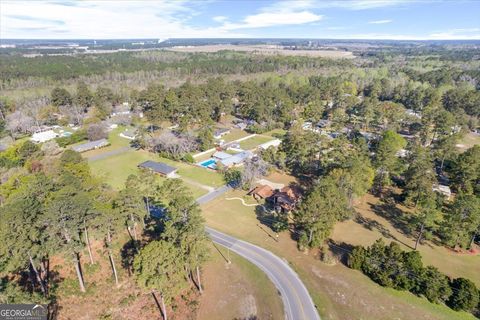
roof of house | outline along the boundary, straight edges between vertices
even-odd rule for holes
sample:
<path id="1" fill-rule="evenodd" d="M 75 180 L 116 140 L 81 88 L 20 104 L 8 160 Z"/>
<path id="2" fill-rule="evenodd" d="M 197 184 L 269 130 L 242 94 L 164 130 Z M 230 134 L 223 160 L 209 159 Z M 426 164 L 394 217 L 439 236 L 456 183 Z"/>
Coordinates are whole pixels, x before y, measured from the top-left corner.
<path id="1" fill-rule="evenodd" d="M 166 175 L 176 171 L 178 169 L 161 162 L 157 162 L 149 160 L 139 164 L 138 167 L 150 169 L 158 173 L 164 174 Z"/>
<path id="2" fill-rule="evenodd" d="M 274 193 L 273 189 L 270 186 L 266 185 L 260 185 L 256 187 L 247 194 L 252 195 L 257 195 L 264 199 L 269 197 L 273 195 Z"/>
<path id="3" fill-rule="evenodd" d="M 299 187 L 291 186 L 285 186 L 279 191 L 286 194 L 291 198 L 297 200 L 300 198 L 301 194 L 301 190 Z"/>
<path id="4" fill-rule="evenodd" d="M 44 142 L 55 138 L 59 135 L 52 130 L 47 130 L 49 131 L 38 132 L 33 134 L 31 138 L 32 141 L 39 142 Z"/>
<path id="5" fill-rule="evenodd" d="M 216 130 L 215 129 L 214 136 L 216 136 L 230 132 L 230 129 L 226 128 L 220 128 Z"/>
<path id="6" fill-rule="evenodd" d="M 107 139 L 99 139 L 101 140 L 92 141 L 78 145 L 72 147 L 71 149 L 78 152 L 82 152 L 109 145 L 109 143 Z"/>
<path id="7" fill-rule="evenodd" d="M 254 155 L 249 151 L 244 151 L 242 152 L 241 152 L 228 158 L 224 159 L 220 161 L 223 165 L 228 167 L 229 166 L 242 163 L 243 162 L 248 158 Z"/>
<path id="8" fill-rule="evenodd" d="M 273 195 L 275 198 L 276 203 L 277 203 L 282 207 L 288 210 L 292 210 L 294 207 L 296 203 L 300 198 L 301 194 L 301 190 L 297 187 L 285 186 L 280 191 L 276 191 Z"/>
<path id="9" fill-rule="evenodd" d="M 221 160 L 231 157 L 232 157 L 232 155 L 221 151 L 218 151 L 214 153 L 213 156 L 214 157 Z"/>
<path id="10" fill-rule="evenodd" d="M 121 134 L 125 135 L 123 136 L 131 137 L 135 137 L 136 135 L 136 130 L 130 129 L 128 129 L 124 131 Z"/>
<path id="11" fill-rule="evenodd" d="M 272 146 L 274 147 L 278 147 L 281 143 L 281 140 L 279 139 L 276 139 L 269 141 L 258 146 L 260 147 L 258 148 L 267 149 Z"/>

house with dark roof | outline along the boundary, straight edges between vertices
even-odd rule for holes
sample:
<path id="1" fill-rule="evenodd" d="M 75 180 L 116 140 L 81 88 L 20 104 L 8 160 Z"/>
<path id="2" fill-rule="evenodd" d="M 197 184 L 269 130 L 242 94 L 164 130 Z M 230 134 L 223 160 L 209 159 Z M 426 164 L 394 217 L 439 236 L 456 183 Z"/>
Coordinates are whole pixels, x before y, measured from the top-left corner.
<path id="1" fill-rule="evenodd" d="M 230 133 L 230 129 L 224 128 L 219 128 L 221 129 L 217 129 L 214 133 L 214 135 L 213 135 L 215 139 L 219 139 L 223 136 L 229 133 Z"/>
<path id="2" fill-rule="evenodd" d="M 270 201 L 277 212 L 281 211 L 284 212 L 289 212 L 293 210 L 296 206 L 301 197 L 301 190 L 299 187 L 291 186 L 286 186 L 279 190 L 276 190 L 273 194 L 268 200 Z"/>
<path id="3" fill-rule="evenodd" d="M 144 169 L 157 173 L 168 178 L 172 178 L 175 177 L 176 172 L 178 169 L 161 162 L 157 162 L 149 160 L 139 164 L 138 167 Z"/>
<path id="4" fill-rule="evenodd" d="M 105 147 L 109 145 L 109 143 L 107 139 L 101 139 L 99 140 L 93 141 L 89 141 L 89 142 L 77 145 L 71 147 L 71 149 L 77 152 L 85 152 L 90 150 L 97 149 Z"/>

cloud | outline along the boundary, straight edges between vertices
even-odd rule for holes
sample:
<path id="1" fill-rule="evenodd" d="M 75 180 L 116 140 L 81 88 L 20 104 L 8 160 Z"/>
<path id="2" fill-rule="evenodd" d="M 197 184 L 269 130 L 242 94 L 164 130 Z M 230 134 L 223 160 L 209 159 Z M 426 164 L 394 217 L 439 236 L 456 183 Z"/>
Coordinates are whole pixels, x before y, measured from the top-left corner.
<path id="1" fill-rule="evenodd" d="M 311 0 L 298 0 L 296 1 L 279 1 L 259 9 L 258 13 L 249 15 L 244 18 L 239 22 L 233 23 L 229 22 L 225 22 L 221 29 L 227 30 L 248 29 L 289 25 L 299 25 L 316 22 L 320 21 L 324 16 L 312 12 L 307 9 L 315 7 L 315 2 Z"/>
<path id="2" fill-rule="evenodd" d="M 325 29 L 330 30 L 343 30 L 348 29 L 347 27 L 339 26 L 331 26 L 333 27 L 328 27 Z"/>
<path id="3" fill-rule="evenodd" d="M 190 19 L 198 13 L 200 8 L 205 5 L 205 1 L 170 0 L 156 1 L 72 1 L 65 2 L 55 1 L 20 1 L 0 0 L 0 38 L 53 38 L 103 39 L 136 38 L 163 38 L 184 37 L 188 38 L 201 37 L 249 37 L 244 33 L 222 29 L 221 26 L 193 26 L 189 24 Z M 62 25 L 60 30 L 60 20 Z"/>
<path id="4" fill-rule="evenodd" d="M 302 11 L 298 12 L 281 12 L 261 13 L 247 16 L 241 23 L 226 23 L 221 27 L 225 30 L 231 30 L 253 28 L 257 28 L 270 27 L 284 25 L 297 25 L 309 23 L 318 21 L 322 19 L 322 16 L 313 13 L 308 11 Z"/>
<path id="5" fill-rule="evenodd" d="M 216 16 L 212 18 L 214 21 L 218 22 L 222 23 L 220 22 L 224 22 L 229 19 L 225 16 Z"/>
<path id="6" fill-rule="evenodd" d="M 29 16 L 23 15 L 8 15 L 9 18 L 25 21 L 32 21 L 43 22 L 47 24 L 64 25 L 65 23 L 63 20 L 47 19 Z"/>
<path id="7" fill-rule="evenodd" d="M 390 20 L 386 19 L 384 20 L 377 20 L 367 22 L 370 24 L 385 24 L 390 23 L 394 20 Z"/>
<path id="8" fill-rule="evenodd" d="M 455 29 L 452 29 L 444 31 L 431 33 L 429 36 L 432 39 L 451 40 L 455 39 L 472 40 L 476 40 L 480 39 L 480 28 L 459 28 Z"/>

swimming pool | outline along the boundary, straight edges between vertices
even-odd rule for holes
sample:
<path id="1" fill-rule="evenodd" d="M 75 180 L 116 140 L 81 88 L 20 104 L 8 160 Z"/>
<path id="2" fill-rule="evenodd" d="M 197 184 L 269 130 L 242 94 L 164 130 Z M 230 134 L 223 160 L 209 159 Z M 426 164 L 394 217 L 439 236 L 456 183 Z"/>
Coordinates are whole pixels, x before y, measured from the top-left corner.
<path id="1" fill-rule="evenodd" d="M 199 163 L 199 165 L 203 166 L 203 167 L 212 169 L 216 169 L 216 160 L 212 158 L 211 158 Z"/>

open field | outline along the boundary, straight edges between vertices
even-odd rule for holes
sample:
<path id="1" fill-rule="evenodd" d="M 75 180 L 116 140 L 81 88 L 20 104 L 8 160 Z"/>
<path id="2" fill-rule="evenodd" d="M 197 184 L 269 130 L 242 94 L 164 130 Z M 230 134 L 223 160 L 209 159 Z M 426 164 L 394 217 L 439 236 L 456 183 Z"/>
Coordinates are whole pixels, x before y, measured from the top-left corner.
<path id="1" fill-rule="evenodd" d="M 447 307 L 433 304 L 424 299 L 407 292 L 398 291 L 381 287 L 359 272 L 348 268 L 342 264 L 328 265 L 319 260 L 317 252 L 313 251 L 307 254 L 299 251 L 289 232 L 280 233 L 278 238 L 267 226 L 262 224 L 257 218 L 255 207 L 244 207 L 239 200 L 225 200 L 230 197 L 243 197 L 246 193 L 242 191 L 233 191 L 201 207 L 208 225 L 219 230 L 263 247 L 288 260 L 293 268 L 297 271 L 309 290 L 321 314 L 323 319 L 331 320 L 338 319 L 432 319 L 475 319 L 471 314 L 455 312 Z M 253 199 L 249 198 L 248 203 L 254 203 Z"/>
<path id="2" fill-rule="evenodd" d="M 335 241 L 340 243 L 342 242 L 353 245 L 361 245 L 366 246 L 370 245 L 379 238 L 383 238 L 387 242 L 396 241 L 402 246 L 404 250 L 411 250 L 415 243 L 416 238 L 407 236 L 394 227 L 391 220 L 379 202 L 379 200 L 371 195 L 367 194 L 356 204 L 355 208 L 360 217 L 339 223 L 337 223 L 331 237 Z M 456 253 L 442 246 L 435 245 L 428 241 L 418 247 L 423 259 L 424 265 L 433 265 L 443 272 L 451 277 L 465 277 L 470 279 L 480 286 L 480 274 L 477 267 L 480 266 L 480 255 L 466 254 L 462 254 Z M 398 212 L 393 213 L 397 216 L 402 213 Z"/>
<path id="3" fill-rule="evenodd" d="M 129 175 L 138 173 L 137 165 L 142 162 L 147 160 L 162 161 L 166 161 L 153 154 L 143 151 L 136 151 L 132 150 L 127 152 L 116 155 L 99 160 L 89 162 L 93 174 L 101 178 L 117 190 L 123 188 L 126 180 Z M 186 181 L 184 181 L 186 186 L 192 191 L 192 196 L 198 197 L 207 193 L 207 190 L 201 188 Z M 160 184 L 165 178 L 157 175 Z"/>
<path id="4" fill-rule="evenodd" d="M 275 138 L 284 136 L 287 132 L 287 130 L 281 129 L 273 129 L 273 130 L 263 133 L 264 135 L 271 136 Z"/>
<path id="5" fill-rule="evenodd" d="M 185 163 L 159 157 L 157 155 L 141 150 L 129 150 L 129 151 L 99 160 L 90 161 L 90 166 L 95 175 L 104 177 L 106 182 L 116 189 L 122 188 L 128 176 L 138 172 L 137 165 L 142 162 L 148 160 L 161 161 L 178 168 L 178 173 L 180 177 L 193 182 L 215 188 L 224 184 L 223 177 L 219 174 L 206 169 Z M 195 197 L 205 194 L 206 190 L 194 185 L 188 181 L 184 181 L 191 188 Z M 101 148 L 99 151 L 106 150 Z"/>
<path id="6" fill-rule="evenodd" d="M 262 135 L 257 135 L 253 137 L 245 140 L 244 140 L 239 143 L 241 148 L 245 150 L 249 150 L 253 149 L 257 147 L 261 144 L 262 144 L 275 139 L 273 137 Z"/>
<path id="7" fill-rule="evenodd" d="M 225 248 L 217 245 L 215 249 L 212 243 L 211 254 L 211 259 L 207 264 L 203 275 L 204 293 L 200 300 L 199 308 L 196 320 L 248 319 L 255 316 L 259 319 L 282 319 L 284 315 L 282 302 L 273 284 L 262 271 L 248 261 L 231 252 L 228 254 Z M 227 257 L 229 256 L 232 263 L 228 265 L 221 254 Z M 221 250 L 220 254 L 217 250 Z"/>
<path id="8" fill-rule="evenodd" d="M 232 128 L 231 130 L 230 128 L 230 133 L 227 134 L 222 137 L 223 140 L 225 140 L 225 142 L 230 142 L 247 136 L 250 135 L 250 134 L 245 131 L 236 128 Z"/>
<path id="9" fill-rule="evenodd" d="M 228 50 L 246 52 L 257 54 L 272 55 L 283 55 L 304 56 L 315 57 L 338 58 L 352 58 L 356 57 L 351 52 L 345 51 L 323 50 L 292 50 L 284 49 L 280 46 L 264 45 L 232 45 L 209 45 L 199 46 L 177 47 L 168 48 L 167 50 L 179 52 L 204 52 L 208 53 L 221 51 L 224 50 Z"/>
<path id="10" fill-rule="evenodd" d="M 462 152 L 467 150 L 475 145 L 479 145 L 480 143 L 480 134 L 469 132 L 464 136 L 462 140 L 461 139 L 457 145 L 457 146 Z"/>

